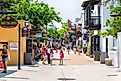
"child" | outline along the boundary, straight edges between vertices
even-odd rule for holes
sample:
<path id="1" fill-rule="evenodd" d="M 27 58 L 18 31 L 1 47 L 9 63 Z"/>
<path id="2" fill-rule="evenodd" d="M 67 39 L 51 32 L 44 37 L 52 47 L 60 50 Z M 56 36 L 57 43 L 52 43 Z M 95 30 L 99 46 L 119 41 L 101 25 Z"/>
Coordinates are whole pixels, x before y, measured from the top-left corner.
<path id="1" fill-rule="evenodd" d="M 61 46 L 60 53 L 60 64 L 58 65 L 63 65 L 63 62 L 64 54 Z"/>
<path id="2" fill-rule="evenodd" d="M 42 64 L 46 65 L 46 63 L 45 62 L 47 57 L 46 52 L 46 48 L 43 48 L 42 52 L 43 60 Z"/>
<path id="3" fill-rule="evenodd" d="M 50 50 L 50 63 L 52 67 L 53 54 L 54 54 L 52 47 Z"/>
<path id="4" fill-rule="evenodd" d="M 58 45 L 56 45 L 55 49 L 56 47 L 56 53 L 58 53 Z"/>

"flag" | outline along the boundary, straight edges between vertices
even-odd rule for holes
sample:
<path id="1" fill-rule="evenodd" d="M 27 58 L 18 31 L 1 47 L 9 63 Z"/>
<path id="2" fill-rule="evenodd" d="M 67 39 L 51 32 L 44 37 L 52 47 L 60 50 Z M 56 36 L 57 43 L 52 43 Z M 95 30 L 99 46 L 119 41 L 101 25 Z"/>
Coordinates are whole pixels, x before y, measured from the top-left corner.
<path id="1" fill-rule="evenodd" d="M 68 18 L 68 23 L 69 31 L 71 31 L 72 27 L 72 23 Z"/>
<path id="2" fill-rule="evenodd" d="M 69 37 L 69 33 L 67 31 L 65 35 L 64 34 L 64 38 L 65 38 Z"/>
<path id="3" fill-rule="evenodd" d="M 78 31 L 78 24 L 76 23 L 74 24 L 76 32 Z"/>

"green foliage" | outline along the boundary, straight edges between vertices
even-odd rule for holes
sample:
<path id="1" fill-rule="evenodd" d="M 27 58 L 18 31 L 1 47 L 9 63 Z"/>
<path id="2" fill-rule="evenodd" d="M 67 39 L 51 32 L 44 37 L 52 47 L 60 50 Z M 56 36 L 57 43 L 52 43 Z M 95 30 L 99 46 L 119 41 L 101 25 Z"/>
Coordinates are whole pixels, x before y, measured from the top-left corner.
<path id="1" fill-rule="evenodd" d="M 23 20 L 30 21 L 35 27 L 36 25 L 36 29 L 39 30 L 41 30 L 43 28 L 47 25 L 49 24 L 47 23 L 52 23 L 53 19 L 54 20 L 58 22 L 61 22 L 61 18 L 59 17 L 59 13 L 56 12 L 53 7 L 49 7 L 48 4 L 42 3 L 44 2 L 39 3 L 38 1 L 32 0 L 17 0 L 19 1 L 18 3 L 14 3 L 10 6 L 9 6 L 11 10 L 13 10 L 17 12 L 17 14 L 12 15 L 17 18 L 19 20 Z M 12 0 L 14 1 L 16 0 Z M 9 1 L 8 3 L 10 3 Z"/>
<path id="2" fill-rule="evenodd" d="M 57 38 L 58 34 L 57 30 L 54 28 L 49 28 L 48 31 L 50 36 L 55 37 L 53 38 Z"/>
<path id="3" fill-rule="evenodd" d="M 66 22 L 67 23 L 62 23 L 62 29 L 58 30 L 58 33 L 61 38 L 64 38 L 64 36 L 67 32 L 69 30 L 68 27 L 68 23 Z"/>
<path id="4" fill-rule="evenodd" d="M 120 32 L 121 32 L 121 0 L 108 0 L 104 3 L 107 3 L 105 4 L 109 6 L 107 6 L 110 11 L 110 14 L 114 14 L 118 15 L 109 19 L 107 19 L 106 24 L 107 28 L 108 27 L 110 28 L 108 29 L 104 32 L 99 33 L 103 36 L 109 36 L 110 35 L 114 37 L 117 37 L 117 33 Z"/>
<path id="5" fill-rule="evenodd" d="M 9 9 L 11 5 L 12 6 L 13 4 L 19 3 L 20 0 L 0 0 L 0 10 L 3 10 L 5 7 L 6 9 Z M 3 7 L 4 7 L 4 8 Z"/>

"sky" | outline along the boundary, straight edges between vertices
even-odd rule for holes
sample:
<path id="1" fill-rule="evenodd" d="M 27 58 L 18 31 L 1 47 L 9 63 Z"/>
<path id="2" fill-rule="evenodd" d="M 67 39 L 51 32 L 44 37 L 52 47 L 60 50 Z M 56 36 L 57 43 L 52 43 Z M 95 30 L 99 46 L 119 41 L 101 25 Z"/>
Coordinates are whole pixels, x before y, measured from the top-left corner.
<path id="1" fill-rule="evenodd" d="M 75 20 L 75 18 L 79 18 L 81 15 L 81 5 L 83 0 L 37 0 L 41 2 L 42 1 L 45 3 L 49 4 L 49 6 L 54 7 L 57 12 L 60 12 L 60 17 L 61 17 L 63 22 L 67 21 L 69 18 L 73 23 Z M 55 24 L 57 24 L 56 22 Z"/>

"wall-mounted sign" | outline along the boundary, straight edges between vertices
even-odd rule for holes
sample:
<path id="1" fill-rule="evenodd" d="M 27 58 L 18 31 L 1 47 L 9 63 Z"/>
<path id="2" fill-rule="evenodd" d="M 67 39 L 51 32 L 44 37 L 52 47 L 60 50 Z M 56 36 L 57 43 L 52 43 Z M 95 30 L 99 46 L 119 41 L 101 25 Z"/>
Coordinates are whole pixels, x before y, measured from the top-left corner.
<path id="1" fill-rule="evenodd" d="M 17 26 L 18 24 L 17 20 L 14 18 L 10 16 L 7 16 L 5 17 L 0 20 L 0 26 L 4 28 L 13 28 Z"/>
<path id="2" fill-rule="evenodd" d="M 18 43 L 16 42 L 10 42 L 10 50 L 18 50 Z"/>

